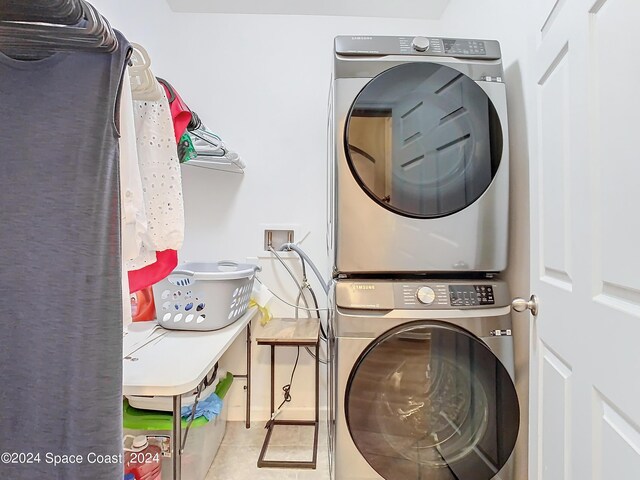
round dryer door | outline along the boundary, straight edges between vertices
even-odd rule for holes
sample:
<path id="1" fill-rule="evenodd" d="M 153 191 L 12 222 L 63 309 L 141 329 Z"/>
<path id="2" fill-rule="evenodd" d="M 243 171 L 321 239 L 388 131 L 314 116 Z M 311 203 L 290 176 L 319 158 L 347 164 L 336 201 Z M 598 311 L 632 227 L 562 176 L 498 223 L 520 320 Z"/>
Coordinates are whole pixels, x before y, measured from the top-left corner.
<path id="1" fill-rule="evenodd" d="M 417 321 L 394 328 L 370 344 L 355 364 L 346 387 L 345 404 L 346 420 L 353 441 L 364 458 L 381 477 L 387 480 L 400 480 L 424 478 L 443 480 L 491 480 L 502 469 L 513 451 L 519 427 L 519 405 L 514 385 L 506 369 L 486 345 L 468 332 L 450 324 L 432 321 Z"/>
<path id="2" fill-rule="evenodd" d="M 434 218 L 446 216 L 462 210 L 477 200 L 489 186 L 497 172 L 502 154 L 503 144 L 501 124 L 493 104 L 485 92 L 475 81 L 453 68 L 433 63 L 409 63 L 394 67 L 382 73 L 369 82 L 356 97 L 347 118 L 345 136 L 347 162 L 356 180 L 370 197 L 385 208 L 401 215 L 417 218 Z"/>

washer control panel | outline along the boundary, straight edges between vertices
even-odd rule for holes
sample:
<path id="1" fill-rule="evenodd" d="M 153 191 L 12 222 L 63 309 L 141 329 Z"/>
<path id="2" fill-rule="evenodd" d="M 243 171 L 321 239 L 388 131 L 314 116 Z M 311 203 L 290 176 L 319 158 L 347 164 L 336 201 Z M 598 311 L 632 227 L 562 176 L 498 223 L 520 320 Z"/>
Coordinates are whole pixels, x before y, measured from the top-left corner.
<path id="1" fill-rule="evenodd" d="M 383 310 L 401 309 L 406 310 L 457 310 L 505 307 L 511 305 L 511 297 L 507 284 L 501 280 L 485 279 L 470 279 L 466 280 L 448 279 L 426 279 L 411 278 L 407 279 L 343 279 L 336 281 L 335 301 L 337 306 L 350 309 Z"/>
<path id="2" fill-rule="evenodd" d="M 427 308 L 431 309 L 477 307 L 494 307 L 508 301 L 508 294 L 500 283 L 479 280 L 475 282 L 472 279 L 469 283 L 461 281 L 445 281 L 441 283 L 436 281 L 422 282 L 416 281 L 396 284 L 395 288 L 396 308 L 400 308 L 398 302 L 405 308 Z M 497 287 L 500 293 L 496 292 Z"/>
<path id="3" fill-rule="evenodd" d="M 495 304 L 493 287 L 490 285 L 449 285 L 449 297 L 451 306 L 472 306 L 493 305 Z"/>

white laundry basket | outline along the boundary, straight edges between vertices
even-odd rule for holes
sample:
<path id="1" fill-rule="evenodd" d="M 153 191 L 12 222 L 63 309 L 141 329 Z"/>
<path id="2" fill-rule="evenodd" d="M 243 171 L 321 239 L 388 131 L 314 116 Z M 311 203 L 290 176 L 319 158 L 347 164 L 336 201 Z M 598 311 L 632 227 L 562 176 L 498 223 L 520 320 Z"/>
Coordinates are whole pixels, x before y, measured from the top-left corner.
<path id="1" fill-rule="evenodd" d="M 251 295 L 255 274 L 261 268 L 251 264 L 242 264 L 230 261 L 222 261 L 213 263 L 187 263 L 179 266 L 164 280 L 153 286 L 156 313 L 159 325 L 168 329 L 208 331 L 221 329 L 234 322 L 246 312 Z"/>

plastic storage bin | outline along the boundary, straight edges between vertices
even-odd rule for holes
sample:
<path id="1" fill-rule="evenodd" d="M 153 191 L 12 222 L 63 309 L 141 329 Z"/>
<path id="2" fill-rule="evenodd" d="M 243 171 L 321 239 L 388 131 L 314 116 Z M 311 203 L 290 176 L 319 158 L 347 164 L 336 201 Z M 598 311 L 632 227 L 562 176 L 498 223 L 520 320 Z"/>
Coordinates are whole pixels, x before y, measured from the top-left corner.
<path id="1" fill-rule="evenodd" d="M 246 312 L 252 291 L 256 271 L 260 270 L 259 266 L 226 261 L 212 263 L 187 263 L 179 266 L 166 278 L 153 287 L 158 323 L 165 328 L 180 330 L 203 330 L 207 331 L 221 329 L 234 322 Z"/>
<path id="2" fill-rule="evenodd" d="M 182 478 L 189 480 L 204 480 L 212 464 L 225 433 L 228 407 L 227 402 L 223 402 L 223 407 L 220 415 L 210 421 L 203 417 L 196 418 L 191 424 L 182 456 Z M 172 428 L 172 414 L 134 409 L 125 400 L 124 407 L 124 435 L 147 435 L 151 444 L 154 437 L 165 437 L 167 449 Z M 172 472 L 171 457 L 164 457 L 162 461 L 162 480 L 171 480 Z M 188 422 L 182 419 L 183 437 Z M 221 391 L 217 393 L 223 400 L 225 395 Z M 230 381 L 226 388 L 230 387 Z M 231 379 L 232 375 L 228 374 Z"/>

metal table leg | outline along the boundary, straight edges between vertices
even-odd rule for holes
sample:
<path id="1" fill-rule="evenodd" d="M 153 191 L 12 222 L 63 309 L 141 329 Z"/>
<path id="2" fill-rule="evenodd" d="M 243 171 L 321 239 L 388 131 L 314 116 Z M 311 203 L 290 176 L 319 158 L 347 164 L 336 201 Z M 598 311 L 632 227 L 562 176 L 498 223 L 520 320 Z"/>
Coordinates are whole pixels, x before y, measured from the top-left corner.
<path id="1" fill-rule="evenodd" d="M 271 345 L 270 372 L 270 414 L 272 417 L 275 410 L 275 388 L 274 384 L 275 380 L 275 345 Z"/>
<path id="2" fill-rule="evenodd" d="M 251 413 L 251 386 L 252 376 L 251 372 L 252 368 L 252 348 L 251 325 L 249 321 L 246 328 L 246 374 L 241 375 L 237 374 L 234 374 L 234 378 L 241 378 L 246 379 L 246 384 L 244 387 L 246 398 L 245 423 L 246 428 L 250 429 Z"/>
<path id="3" fill-rule="evenodd" d="M 319 385 L 320 381 L 319 377 L 320 353 L 320 340 L 316 344 L 315 353 L 316 357 L 315 366 L 315 420 L 318 425 L 319 423 Z"/>
<path id="4" fill-rule="evenodd" d="M 246 396 L 246 406 L 245 425 L 248 430 L 250 427 L 250 421 L 251 413 L 250 409 L 251 399 L 251 370 L 252 352 L 251 329 L 251 321 L 247 325 L 247 343 L 246 347 L 247 353 L 247 373 Z"/>
<path id="5" fill-rule="evenodd" d="M 319 386 L 320 380 L 319 376 L 320 354 L 320 340 L 316 343 L 315 352 L 316 357 L 315 360 L 315 424 L 314 433 L 313 456 L 313 468 L 315 469 L 317 461 L 318 447 L 319 421 Z"/>
<path id="6" fill-rule="evenodd" d="M 181 412 L 181 395 L 177 395 L 173 397 L 173 418 L 172 441 L 172 476 L 173 480 L 181 480 L 181 457 L 182 453 L 181 448 L 182 441 Z"/>

